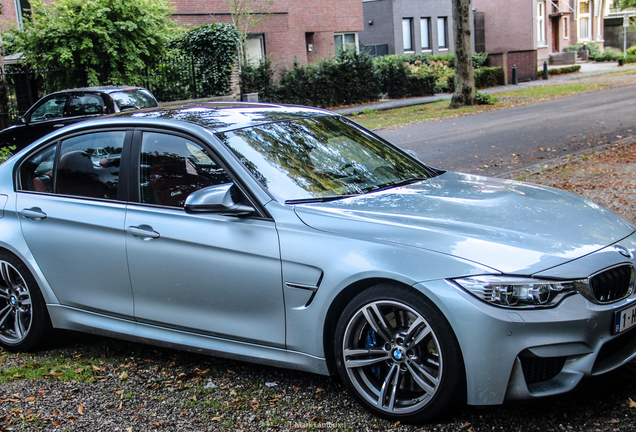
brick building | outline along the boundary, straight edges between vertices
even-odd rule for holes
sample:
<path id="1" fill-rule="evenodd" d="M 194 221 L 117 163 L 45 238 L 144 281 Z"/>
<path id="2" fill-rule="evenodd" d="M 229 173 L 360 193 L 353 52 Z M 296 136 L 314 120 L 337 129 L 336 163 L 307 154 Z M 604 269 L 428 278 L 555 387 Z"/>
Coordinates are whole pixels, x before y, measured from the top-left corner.
<path id="1" fill-rule="evenodd" d="M 256 27 L 251 29 L 247 49 L 248 56 L 253 60 L 267 54 L 278 67 L 291 67 L 295 61 L 304 65 L 335 54 L 337 49 L 346 46 L 358 46 L 358 33 L 363 30 L 362 0 L 323 0 L 311 2 L 292 0 L 273 0 L 273 4 L 264 8 L 264 12 L 256 15 L 259 19 Z M 233 22 L 226 0 L 172 0 L 176 10 L 174 16 L 182 25 L 193 26 L 214 22 Z"/>
<path id="2" fill-rule="evenodd" d="M 429 52 L 433 54 L 445 54 L 454 50 L 453 24 L 452 17 L 452 0 L 361 0 L 364 14 L 364 30 L 359 34 L 360 42 L 364 45 L 373 53 L 379 55 Z"/>
<path id="3" fill-rule="evenodd" d="M 296 62 L 303 64 L 314 62 L 322 58 L 334 55 L 338 47 L 349 46 L 358 46 L 358 33 L 363 30 L 362 0 L 323 0 L 310 2 L 294 0 L 273 0 L 273 5 L 261 8 L 255 3 L 254 10 L 261 10 L 256 15 L 259 19 L 256 27 L 251 29 L 247 48 L 249 57 L 256 60 L 266 54 L 272 59 L 273 64 L 289 68 Z M 215 22 L 232 22 L 232 17 L 226 0 L 171 0 L 175 10 L 174 17 L 179 23 L 189 27 Z M 0 0 L 3 7 L 3 19 L 14 24 L 21 22 L 21 10 L 29 5 L 27 0 Z"/>
<path id="4" fill-rule="evenodd" d="M 552 54 L 562 52 L 565 47 L 583 42 L 593 42 L 603 48 L 603 26 L 604 0 L 473 0 L 473 10 L 477 20 L 483 20 L 485 50 L 490 55 L 507 53 L 508 61 L 508 68 L 512 68 L 511 55 L 524 66 L 531 61 L 530 56 L 539 65 L 548 60 Z"/>

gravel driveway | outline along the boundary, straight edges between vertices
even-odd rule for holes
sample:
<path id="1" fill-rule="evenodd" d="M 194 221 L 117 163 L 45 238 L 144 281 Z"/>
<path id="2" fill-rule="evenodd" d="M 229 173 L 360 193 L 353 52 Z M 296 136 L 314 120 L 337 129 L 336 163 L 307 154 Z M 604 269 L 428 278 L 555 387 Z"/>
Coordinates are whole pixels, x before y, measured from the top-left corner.
<path id="1" fill-rule="evenodd" d="M 447 416 L 432 423 L 410 426 L 383 421 L 365 412 L 345 392 L 339 379 L 221 359 L 87 335 L 64 333 L 58 336 L 51 349 L 35 354 L 12 354 L 0 351 L 0 431 L 165 431 L 252 430 L 437 431 L 501 431 L 505 432 L 542 431 L 635 431 L 636 424 L 636 362 L 611 373 L 586 380 L 575 391 L 561 396 L 489 407 L 455 407 Z M 636 145 L 627 145 L 601 153 L 586 155 L 576 162 L 540 174 L 527 177 L 528 181 L 560 187 L 586 196 L 636 222 Z"/>

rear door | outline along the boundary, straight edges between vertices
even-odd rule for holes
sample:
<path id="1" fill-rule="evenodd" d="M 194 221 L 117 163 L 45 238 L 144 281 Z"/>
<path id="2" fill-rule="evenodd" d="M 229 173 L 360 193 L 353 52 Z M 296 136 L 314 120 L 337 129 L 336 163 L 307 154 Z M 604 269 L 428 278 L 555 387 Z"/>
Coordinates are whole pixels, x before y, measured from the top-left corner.
<path id="1" fill-rule="evenodd" d="M 122 130 L 106 130 L 96 132 L 76 134 L 27 158 L 19 167 L 19 186 L 17 196 L 17 209 L 21 216 L 21 227 L 30 250 L 60 302 L 64 305 L 111 315 L 133 318 L 133 302 L 126 258 L 124 226 L 126 197 L 120 194 L 119 177 L 122 153 L 128 148 L 132 134 Z"/>

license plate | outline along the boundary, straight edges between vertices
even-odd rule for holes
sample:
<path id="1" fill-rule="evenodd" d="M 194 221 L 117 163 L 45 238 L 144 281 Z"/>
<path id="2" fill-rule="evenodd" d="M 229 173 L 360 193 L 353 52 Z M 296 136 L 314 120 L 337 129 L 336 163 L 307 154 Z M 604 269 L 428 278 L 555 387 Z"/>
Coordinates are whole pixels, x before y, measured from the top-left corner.
<path id="1" fill-rule="evenodd" d="M 636 304 L 615 313 L 615 322 L 613 334 L 618 334 L 636 325 Z"/>

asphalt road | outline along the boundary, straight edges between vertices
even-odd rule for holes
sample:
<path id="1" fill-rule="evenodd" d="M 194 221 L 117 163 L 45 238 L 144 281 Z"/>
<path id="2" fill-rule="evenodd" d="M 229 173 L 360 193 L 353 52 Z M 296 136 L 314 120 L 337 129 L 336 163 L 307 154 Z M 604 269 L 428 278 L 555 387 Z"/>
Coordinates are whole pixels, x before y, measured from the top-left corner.
<path id="1" fill-rule="evenodd" d="M 557 159 L 583 150 L 616 142 L 627 136 L 633 135 L 636 130 L 636 84 L 599 91 L 589 92 L 558 99 L 479 114 L 408 125 L 395 128 L 377 130 L 378 134 L 401 147 L 415 151 L 421 160 L 432 166 L 451 170 L 495 176 L 552 159 Z"/>

